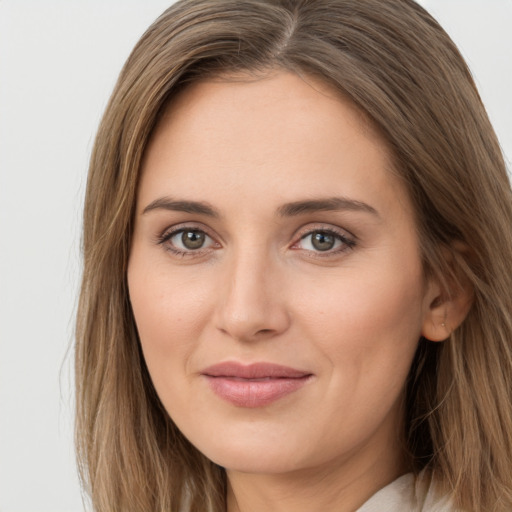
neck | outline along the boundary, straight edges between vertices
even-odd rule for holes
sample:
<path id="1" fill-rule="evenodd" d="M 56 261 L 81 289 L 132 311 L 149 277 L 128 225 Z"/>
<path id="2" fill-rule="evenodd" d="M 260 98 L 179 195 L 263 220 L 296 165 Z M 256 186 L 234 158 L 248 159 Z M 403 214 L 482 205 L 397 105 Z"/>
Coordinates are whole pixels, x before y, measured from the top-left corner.
<path id="1" fill-rule="evenodd" d="M 339 460 L 332 460 L 323 465 L 282 474 L 253 474 L 227 470 L 228 481 L 227 508 L 228 512 L 310 512 L 354 512 L 360 507 L 377 491 L 407 471 L 407 467 L 402 456 L 402 449 L 397 441 L 379 449 L 371 443 L 351 455 Z"/>

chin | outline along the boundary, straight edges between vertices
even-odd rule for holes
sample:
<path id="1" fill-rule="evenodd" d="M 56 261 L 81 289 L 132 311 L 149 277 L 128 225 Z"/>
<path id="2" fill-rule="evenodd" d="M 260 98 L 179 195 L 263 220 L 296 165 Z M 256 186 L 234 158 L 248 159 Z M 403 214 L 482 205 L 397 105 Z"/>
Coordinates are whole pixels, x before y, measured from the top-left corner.
<path id="1" fill-rule="evenodd" d="M 265 437 L 255 435 L 237 436 L 230 435 L 226 430 L 223 435 L 219 434 L 206 438 L 188 438 L 196 448 L 214 463 L 228 470 L 246 473 L 284 473 L 300 469 L 305 463 L 306 453 L 295 443 L 283 443 L 283 438 Z"/>
<path id="2" fill-rule="evenodd" d="M 254 474 L 282 474 L 304 469 L 304 461 L 300 461 L 294 456 L 279 450 L 249 450 L 245 449 L 240 451 L 232 450 L 230 452 L 216 453 L 209 457 L 212 461 L 230 471 Z"/>

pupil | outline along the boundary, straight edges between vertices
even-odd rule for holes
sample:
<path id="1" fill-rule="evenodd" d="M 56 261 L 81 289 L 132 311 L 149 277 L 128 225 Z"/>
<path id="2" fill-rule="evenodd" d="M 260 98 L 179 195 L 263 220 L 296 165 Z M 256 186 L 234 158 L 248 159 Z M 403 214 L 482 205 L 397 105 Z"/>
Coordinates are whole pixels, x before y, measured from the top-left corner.
<path id="1" fill-rule="evenodd" d="M 325 251 L 329 250 L 333 248 L 335 244 L 335 237 L 327 233 L 318 232 L 313 234 L 312 239 L 312 244 L 317 250 L 321 251 Z"/>
<path id="2" fill-rule="evenodd" d="M 202 247 L 204 243 L 205 239 L 205 234 L 197 231 L 185 231 L 182 235 L 182 242 L 184 246 L 188 249 L 197 249 Z"/>

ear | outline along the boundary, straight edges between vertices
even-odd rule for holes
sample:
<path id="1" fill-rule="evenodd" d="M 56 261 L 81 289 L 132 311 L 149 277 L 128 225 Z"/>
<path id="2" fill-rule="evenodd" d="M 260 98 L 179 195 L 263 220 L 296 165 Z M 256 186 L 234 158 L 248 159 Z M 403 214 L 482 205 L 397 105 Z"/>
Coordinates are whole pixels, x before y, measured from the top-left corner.
<path id="1" fill-rule="evenodd" d="M 452 333 L 465 319 L 471 307 L 473 299 L 473 292 L 469 283 L 462 284 L 458 282 L 449 282 L 444 286 L 436 279 L 432 277 L 427 284 L 427 288 L 425 298 L 424 315 L 422 329 L 422 336 L 428 340 L 436 342 L 446 340 Z M 450 287 L 447 291 L 446 286 Z"/>

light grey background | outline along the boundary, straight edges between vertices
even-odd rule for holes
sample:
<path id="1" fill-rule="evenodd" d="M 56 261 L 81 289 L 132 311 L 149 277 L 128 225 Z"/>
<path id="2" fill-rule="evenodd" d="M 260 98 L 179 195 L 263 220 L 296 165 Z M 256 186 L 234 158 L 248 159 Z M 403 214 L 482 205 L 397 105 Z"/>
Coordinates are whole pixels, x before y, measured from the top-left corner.
<path id="1" fill-rule="evenodd" d="M 0 0 L 0 512 L 78 512 L 82 507 L 72 447 L 72 352 L 67 353 L 73 339 L 73 321 L 80 267 L 79 250 L 81 208 L 85 184 L 87 163 L 97 125 L 120 68 L 134 44 L 146 28 L 172 1 L 164 0 Z M 512 0 L 422 0 L 421 4 L 432 12 L 455 40 L 470 64 L 510 165 L 512 152 Z"/>

